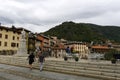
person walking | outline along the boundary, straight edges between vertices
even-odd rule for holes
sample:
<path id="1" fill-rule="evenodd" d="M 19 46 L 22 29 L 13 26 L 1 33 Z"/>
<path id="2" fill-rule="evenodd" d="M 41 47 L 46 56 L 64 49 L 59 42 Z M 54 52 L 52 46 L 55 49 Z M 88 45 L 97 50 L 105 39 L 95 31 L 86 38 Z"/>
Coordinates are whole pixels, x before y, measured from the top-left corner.
<path id="1" fill-rule="evenodd" d="M 44 51 L 40 52 L 42 51 L 39 51 L 39 60 L 40 66 L 40 70 L 41 72 L 43 68 L 43 64 L 45 60 L 45 58 L 43 54 Z"/>
<path id="2" fill-rule="evenodd" d="M 66 49 L 66 52 L 69 56 L 71 53 L 71 51 L 69 45 Z"/>
<path id="3" fill-rule="evenodd" d="M 29 67 L 31 71 L 33 67 L 32 66 L 33 62 L 35 61 L 35 57 L 33 53 L 33 51 L 28 57 L 29 63 Z"/>

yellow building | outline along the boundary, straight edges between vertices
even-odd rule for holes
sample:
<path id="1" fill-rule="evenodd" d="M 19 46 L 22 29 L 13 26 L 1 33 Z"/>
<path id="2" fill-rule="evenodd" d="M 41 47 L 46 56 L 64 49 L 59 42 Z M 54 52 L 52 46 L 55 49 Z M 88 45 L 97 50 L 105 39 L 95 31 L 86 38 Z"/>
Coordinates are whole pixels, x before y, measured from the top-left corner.
<path id="1" fill-rule="evenodd" d="M 67 43 L 66 46 L 67 48 L 69 45 L 70 49 L 74 49 L 71 51 L 79 53 L 80 58 L 88 58 L 88 55 L 90 52 L 87 45 L 86 44 L 82 42 L 71 41 Z"/>
<path id="2" fill-rule="evenodd" d="M 19 46 L 20 38 L 21 30 L 22 32 L 23 28 L 15 28 L 13 25 L 12 28 L 4 27 L 5 26 L 0 26 L 0 54 L 13 54 L 17 52 Z M 28 33 L 30 31 L 26 30 L 24 30 Z M 26 39 L 28 39 L 27 37 Z"/>

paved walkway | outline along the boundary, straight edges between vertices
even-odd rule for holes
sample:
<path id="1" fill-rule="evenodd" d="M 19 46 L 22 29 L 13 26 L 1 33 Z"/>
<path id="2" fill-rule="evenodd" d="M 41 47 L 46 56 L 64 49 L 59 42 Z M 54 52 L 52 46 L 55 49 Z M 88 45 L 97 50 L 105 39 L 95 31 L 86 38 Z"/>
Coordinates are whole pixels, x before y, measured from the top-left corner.
<path id="1" fill-rule="evenodd" d="M 72 75 L 65 74 L 53 72 L 45 71 L 40 72 L 40 71 L 35 69 L 31 70 L 28 69 L 30 68 L 20 67 L 14 66 L 2 64 L 0 64 L 0 80 L 99 80 L 101 79 L 97 79 L 85 77 Z"/>

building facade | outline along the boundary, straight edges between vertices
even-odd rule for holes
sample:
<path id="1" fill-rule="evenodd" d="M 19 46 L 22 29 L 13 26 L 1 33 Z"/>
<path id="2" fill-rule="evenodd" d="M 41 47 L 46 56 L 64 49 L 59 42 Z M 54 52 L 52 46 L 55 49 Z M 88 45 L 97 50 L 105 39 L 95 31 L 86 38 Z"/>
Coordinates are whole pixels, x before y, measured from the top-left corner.
<path id="1" fill-rule="evenodd" d="M 37 38 L 36 36 L 36 43 L 35 44 L 36 46 L 41 48 L 42 50 L 43 48 L 46 49 L 50 48 L 49 42 L 49 38 L 45 36 L 40 34 L 36 34 Z"/>
<path id="2" fill-rule="evenodd" d="M 91 47 L 91 53 L 102 53 L 103 54 L 111 50 L 112 49 L 107 46 L 97 45 L 95 45 Z"/>
<path id="3" fill-rule="evenodd" d="M 16 28 L 13 26 L 10 28 L 4 26 L 0 26 L 0 54 L 13 54 L 17 52 L 20 42 L 20 38 L 21 32 L 23 28 Z M 25 31 L 28 32 L 28 30 Z M 26 35 L 27 36 L 27 32 Z M 25 38 L 27 39 L 27 37 Z"/>
<path id="4" fill-rule="evenodd" d="M 67 43 L 66 46 L 66 47 L 70 46 L 68 47 L 73 48 L 73 53 L 78 53 L 80 58 L 88 58 L 88 55 L 90 52 L 86 44 L 82 42 L 71 41 Z"/>

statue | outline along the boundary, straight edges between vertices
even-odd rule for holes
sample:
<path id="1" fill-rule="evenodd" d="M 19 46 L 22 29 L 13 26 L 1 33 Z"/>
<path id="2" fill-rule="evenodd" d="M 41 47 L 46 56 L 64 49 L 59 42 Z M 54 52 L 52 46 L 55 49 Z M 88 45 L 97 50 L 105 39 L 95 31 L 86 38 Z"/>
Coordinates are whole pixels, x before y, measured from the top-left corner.
<path id="1" fill-rule="evenodd" d="M 19 47 L 17 51 L 17 55 L 16 53 L 15 56 L 19 56 L 24 57 L 28 56 L 27 52 L 26 41 L 26 31 L 25 33 L 24 28 L 21 32 L 21 37 Z"/>
<path id="2" fill-rule="evenodd" d="M 25 39 L 26 38 L 26 34 L 24 30 L 24 28 L 21 33 L 21 39 Z"/>

